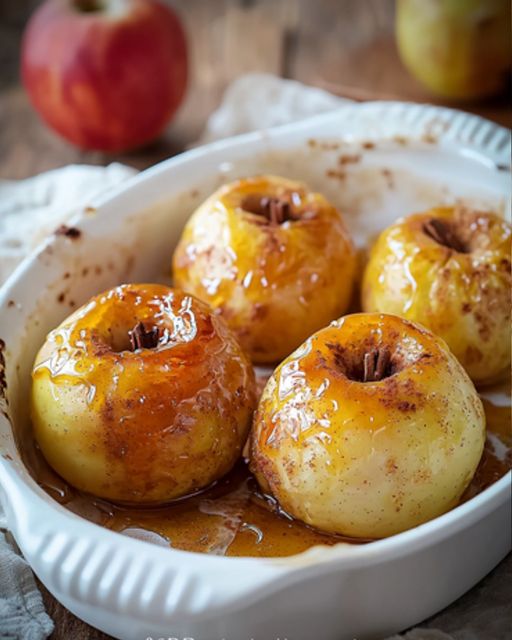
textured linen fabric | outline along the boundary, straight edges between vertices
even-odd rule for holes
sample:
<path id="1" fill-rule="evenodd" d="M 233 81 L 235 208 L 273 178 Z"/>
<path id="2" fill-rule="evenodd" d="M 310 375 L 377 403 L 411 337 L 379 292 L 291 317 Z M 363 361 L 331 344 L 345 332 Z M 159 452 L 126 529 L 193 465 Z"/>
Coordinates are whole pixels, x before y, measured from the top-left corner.
<path id="1" fill-rule="evenodd" d="M 0 531 L 0 640 L 43 640 L 49 636 L 54 627 L 52 620 L 45 612 L 41 595 L 36 585 L 33 574 L 8 532 Z"/>
<path id="2" fill-rule="evenodd" d="M 57 227 L 89 204 L 91 199 L 107 191 L 136 173 L 134 169 L 117 163 L 113 163 L 106 167 L 82 165 L 71 165 L 44 173 L 24 180 L 0 180 L 0 286 L 20 262 L 48 235 L 52 233 Z"/>

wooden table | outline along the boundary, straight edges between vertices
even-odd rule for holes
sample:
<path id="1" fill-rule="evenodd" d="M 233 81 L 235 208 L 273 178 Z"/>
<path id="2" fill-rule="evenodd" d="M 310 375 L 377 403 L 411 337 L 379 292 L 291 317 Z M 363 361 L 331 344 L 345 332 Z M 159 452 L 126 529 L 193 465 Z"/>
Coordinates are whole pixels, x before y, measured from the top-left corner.
<path id="1" fill-rule="evenodd" d="M 190 0 L 174 3 L 186 26 L 191 52 L 191 75 L 188 95 L 175 120 L 159 141 L 135 153 L 107 156 L 101 153 L 80 151 L 58 138 L 44 126 L 34 113 L 18 80 L 18 54 L 20 33 L 31 8 L 38 4 L 37 0 L 0 0 L 0 151 L 0 177 L 20 178 L 70 163 L 102 164 L 117 160 L 142 169 L 180 151 L 198 137 L 206 118 L 218 104 L 225 88 L 231 80 L 243 73 L 252 71 L 269 72 L 327 88 L 356 99 L 396 99 L 442 103 L 431 96 L 409 75 L 399 60 L 393 39 L 393 0 L 237 0 Z M 506 101 L 500 100 L 481 104 L 453 104 L 508 125 L 512 123 L 512 116 Z"/>
<path id="2" fill-rule="evenodd" d="M 189 0 L 175 4 L 187 30 L 191 55 L 191 74 L 188 95 L 176 118 L 159 141 L 135 153 L 107 156 L 101 153 L 80 151 L 58 138 L 43 125 L 31 108 L 18 79 L 18 58 L 20 35 L 30 11 L 38 4 L 37 0 L 0 0 L 0 174 L 0 178 L 23 178 L 45 170 L 72 163 L 104 164 L 117 160 L 141 169 L 179 152 L 198 137 L 207 117 L 218 104 L 225 88 L 231 80 L 246 72 L 269 72 L 325 88 L 354 99 L 397 99 L 444 104 L 431 96 L 409 75 L 400 62 L 393 39 L 393 0 Z M 81 622 L 61 606 L 41 585 L 47 610 L 56 623 L 52 640 L 99 640 L 109 637 Z M 452 104 L 510 126 L 512 117 L 506 99 L 478 104 Z"/>

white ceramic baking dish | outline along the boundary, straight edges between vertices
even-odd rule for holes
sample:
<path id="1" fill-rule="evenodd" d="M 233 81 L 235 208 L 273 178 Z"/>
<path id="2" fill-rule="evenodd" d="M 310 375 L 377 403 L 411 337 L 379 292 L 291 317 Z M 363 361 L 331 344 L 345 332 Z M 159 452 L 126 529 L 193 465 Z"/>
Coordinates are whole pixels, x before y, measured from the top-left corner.
<path id="1" fill-rule="evenodd" d="M 92 294 L 123 281 L 143 281 L 168 278 L 171 254 L 187 215 L 215 186 L 233 177 L 267 171 L 305 180 L 331 198 L 345 211 L 348 224 L 360 245 L 399 215 L 458 197 L 506 211 L 510 201 L 510 178 L 506 166 L 510 158 L 509 132 L 479 118 L 442 108 L 396 103 L 371 103 L 347 107 L 300 123 L 217 143 L 183 154 L 138 175 L 101 202 L 92 203 L 73 224 L 82 232 L 78 239 L 56 234 L 19 268 L 0 292 L 0 337 L 4 342 L 6 388 L 0 408 L 0 498 L 17 542 L 39 578 L 66 607 L 91 624 L 123 640 L 188 637 L 197 640 L 283 640 L 378 638 L 417 623 L 451 603 L 490 571 L 509 551 L 511 534 L 510 473 L 475 498 L 431 522 L 391 538 L 361 546 L 316 547 L 303 555 L 278 560 L 209 556 L 164 548 L 108 531 L 67 511 L 42 490 L 29 474 L 17 449 L 30 437 L 27 404 L 32 360 L 46 333 Z"/>

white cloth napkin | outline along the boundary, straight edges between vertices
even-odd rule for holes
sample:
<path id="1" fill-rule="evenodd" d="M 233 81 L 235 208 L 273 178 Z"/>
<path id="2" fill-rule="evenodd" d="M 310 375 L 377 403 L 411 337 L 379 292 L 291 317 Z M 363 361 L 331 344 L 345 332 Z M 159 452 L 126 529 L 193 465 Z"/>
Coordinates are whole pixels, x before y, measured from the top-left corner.
<path id="1" fill-rule="evenodd" d="M 115 163 L 105 167 L 74 165 L 52 171 L 21 181 L 0 181 L 0 285 L 14 268 L 33 248 L 44 237 L 82 208 L 94 197 L 125 180 L 135 173 L 134 169 Z M 237 79 L 227 90 L 221 105 L 211 116 L 198 143 L 207 142 L 232 135 L 285 123 L 334 109 L 350 101 L 332 95 L 324 91 L 270 75 L 250 74 Z M 509 556 L 492 574 L 465 596 L 422 626 L 388 640 L 499 640 L 512 639 L 509 626 L 512 615 L 509 592 L 512 576 L 512 556 Z M 9 536 L 0 532 L 0 640 L 43 640 L 52 632 L 53 624 L 47 615 L 30 569 Z M 0 529 L 4 526 L 0 504 Z"/>
<path id="2" fill-rule="evenodd" d="M 320 89 L 308 86 L 294 80 L 285 80 L 269 74 L 247 74 L 236 79 L 226 90 L 219 108 L 211 115 L 197 144 L 202 144 L 230 136 L 289 123 L 308 117 L 336 109 L 345 104 L 351 104 L 351 100 L 339 97 Z"/>
<path id="3" fill-rule="evenodd" d="M 108 190 L 127 178 L 135 174 L 136 170 L 118 163 L 112 163 L 106 167 L 79 165 L 71 165 L 44 173 L 28 179 L 12 181 L 6 180 L 0 181 L 0 286 L 23 258 L 30 253 L 41 240 L 51 233 L 62 223 L 85 207 L 90 199 Z"/>
<path id="4" fill-rule="evenodd" d="M 52 621 L 45 611 L 40 593 L 36 585 L 33 574 L 28 564 L 21 555 L 14 541 L 8 532 L 0 531 L 0 640 L 42 640 L 48 637 L 53 630 L 54 626 Z"/>

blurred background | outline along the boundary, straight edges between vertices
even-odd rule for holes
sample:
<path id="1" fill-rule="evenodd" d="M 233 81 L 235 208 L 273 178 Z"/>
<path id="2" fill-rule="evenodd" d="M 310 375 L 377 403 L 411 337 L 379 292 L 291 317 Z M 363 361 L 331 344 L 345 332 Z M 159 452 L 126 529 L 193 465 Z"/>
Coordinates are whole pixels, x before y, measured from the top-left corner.
<path id="1" fill-rule="evenodd" d="M 426 87 L 405 67 L 398 50 L 395 35 L 395 13 L 398 9 L 414 13 L 416 24 L 406 25 L 413 39 L 426 30 L 431 39 L 438 38 L 433 47 L 440 47 L 439 37 L 454 39 L 453 47 L 471 49 L 470 55 L 484 55 L 489 37 L 495 41 L 495 34 L 487 34 L 490 15 L 482 15 L 483 5 L 492 13 L 511 6 L 509 2 L 462 0 L 403 0 L 395 5 L 394 0 L 165 0 L 176 13 L 184 28 L 189 58 L 188 86 L 185 97 L 174 117 L 158 140 L 134 152 L 110 153 L 80 150 L 54 134 L 36 114 L 20 81 L 20 41 L 28 19 L 41 3 L 37 0 L 0 0 L 0 178 L 21 178 L 68 163 L 80 162 L 100 164 L 118 160 L 138 168 L 144 168 L 187 147 L 197 139 L 209 115 L 218 105 L 225 89 L 233 79 L 247 72 L 265 72 L 311 84 L 355 100 L 394 99 L 446 104 L 477 113 L 507 126 L 511 123 L 509 82 L 499 94 L 483 100 L 448 99 Z M 418 11 L 437 15 L 438 24 L 445 25 L 443 29 L 425 26 Z M 470 15 L 474 33 L 464 35 L 464 14 Z M 510 21 L 501 20 L 503 27 L 510 33 Z M 453 37 L 453 28 L 460 28 L 462 36 Z M 450 17 L 446 12 L 447 7 L 459 11 Z M 460 61 L 465 51 L 454 52 Z M 510 35 L 507 54 L 510 60 Z M 466 35 L 469 43 L 461 44 Z"/>

